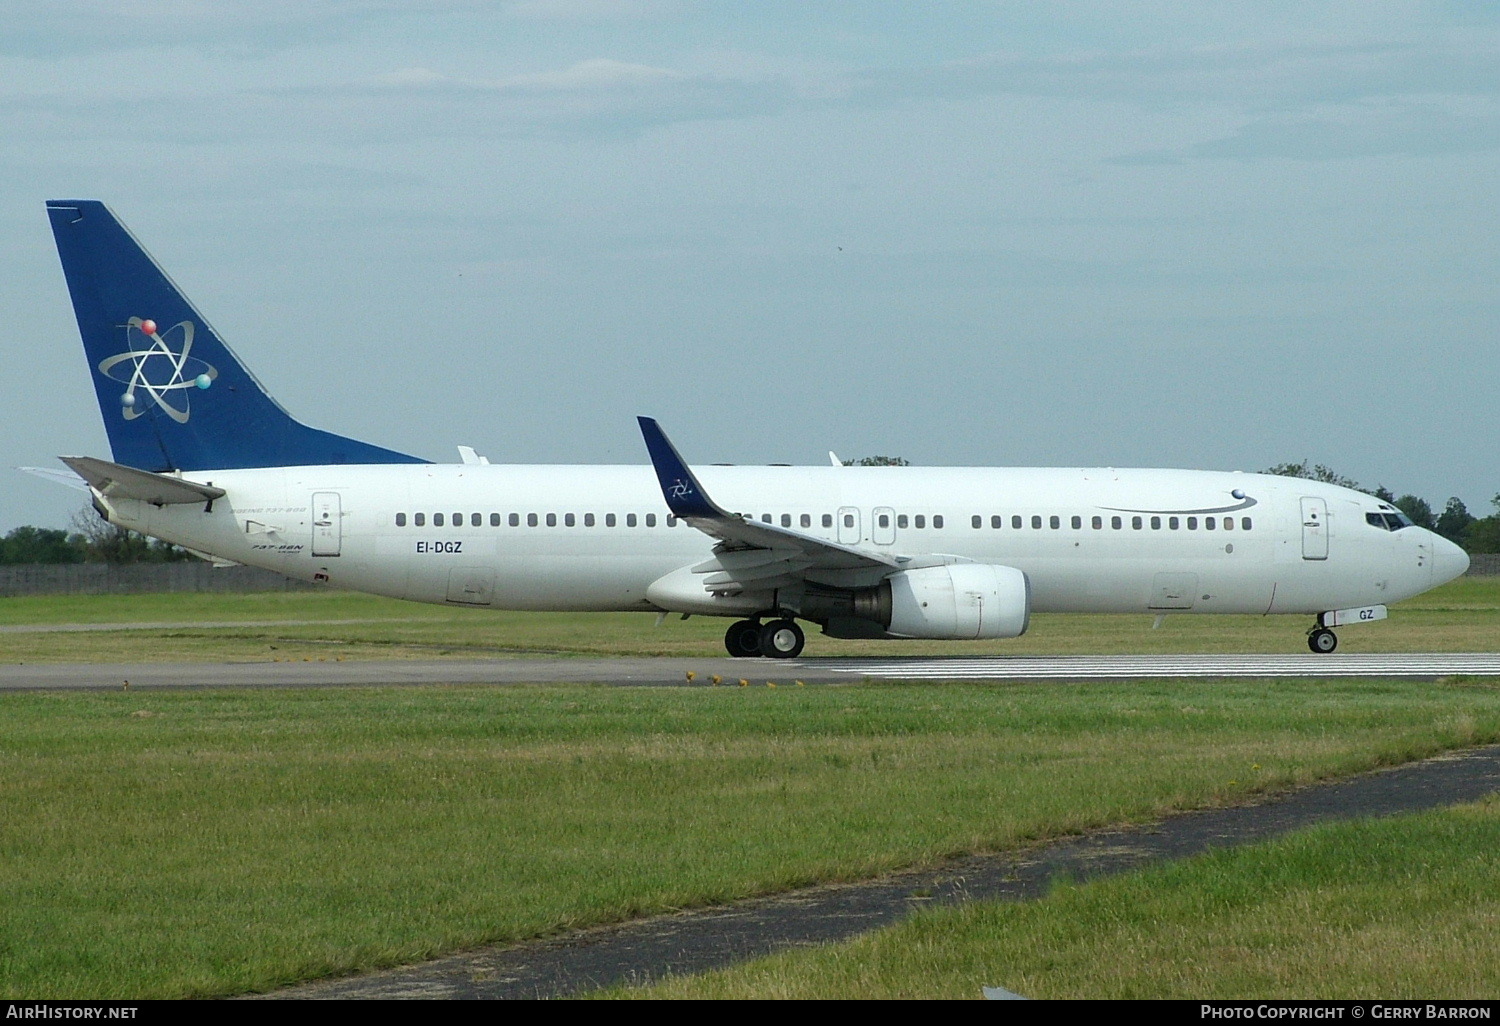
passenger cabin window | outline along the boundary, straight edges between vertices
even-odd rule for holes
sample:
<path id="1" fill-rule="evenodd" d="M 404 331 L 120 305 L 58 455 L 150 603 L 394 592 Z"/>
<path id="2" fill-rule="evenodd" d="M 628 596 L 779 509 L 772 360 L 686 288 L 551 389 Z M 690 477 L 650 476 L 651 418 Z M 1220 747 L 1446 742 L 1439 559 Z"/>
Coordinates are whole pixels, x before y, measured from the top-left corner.
<path id="1" fill-rule="evenodd" d="M 941 515 L 934 515 L 932 519 L 934 529 L 942 529 L 944 526 L 944 517 Z"/>
<path id="2" fill-rule="evenodd" d="M 1249 517 L 1242 517 L 1240 523 L 1241 529 L 1247 531 L 1252 530 L 1252 519 Z"/>
<path id="3" fill-rule="evenodd" d="M 1212 517 L 1207 517 L 1204 521 L 1204 529 L 1211 531 L 1216 529 L 1216 518 Z"/>
<path id="4" fill-rule="evenodd" d="M 1150 525 L 1152 530 L 1160 530 L 1162 525 L 1161 517 L 1157 516 L 1150 517 Z"/>
<path id="5" fill-rule="evenodd" d="M 1052 515 L 1049 519 L 1049 527 L 1054 530 L 1060 529 L 1061 523 L 1060 517 L 1056 515 Z"/>
<path id="6" fill-rule="evenodd" d="M 1121 530 L 1123 526 L 1122 518 L 1118 516 L 1111 517 L 1111 526 L 1113 530 Z"/>
<path id="7" fill-rule="evenodd" d="M 1143 518 L 1139 516 L 1132 517 L 1132 530 L 1143 530 Z"/>
<path id="8" fill-rule="evenodd" d="M 897 518 L 897 524 L 898 528 L 904 529 L 909 526 L 909 519 L 907 514 L 900 514 Z"/>
<path id="9" fill-rule="evenodd" d="M 462 513 L 454 513 L 452 516 L 452 527 L 462 527 L 464 523 L 464 517 Z"/>
<path id="10" fill-rule="evenodd" d="M 567 527 L 572 527 L 576 526 L 576 518 L 574 513 L 566 513 L 564 519 L 564 525 Z"/>
<path id="11" fill-rule="evenodd" d="M 678 519 L 675 515 L 668 514 L 666 518 L 666 525 L 668 528 L 672 528 L 676 526 Z"/>
<path id="12" fill-rule="evenodd" d="M 1196 530 L 1198 525 L 1198 521 L 1196 517 L 1188 517 L 1186 522 L 1187 530 Z"/>
<path id="13" fill-rule="evenodd" d="M 532 527 L 538 526 L 539 520 L 537 513 L 529 513 L 527 516 L 527 526 Z"/>
<path id="14" fill-rule="evenodd" d="M 1003 524 L 1003 517 L 997 515 L 991 516 L 991 529 L 1001 529 Z"/>
<path id="15" fill-rule="evenodd" d="M 1023 518 L 1019 515 L 1013 515 L 1011 523 L 1013 529 L 1021 529 L 1023 525 Z"/>
<path id="16" fill-rule="evenodd" d="M 914 515 L 914 526 L 918 529 L 924 529 L 926 525 L 926 520 L 925 515 Z M 846 526 L 852 526 L 852 524 L 848 524 L 846 519 Z"/>
<path id="17" fill-rule="evenodd" d="M 1233 517 L 1223 517 L 1223 529 L 1227 531 L 1233 531 L 1235 522 Z"/>
<path id="18" fill-rule="evenodd" d="M 891 519 L 889 514 L 882 513 L 877 518 L 878 526 L 883 529 L 885 528 L 889 528 Z"/>
<path id="19" fill-rule="evenodd" d="M 1078 530 L 1082 528 L 1082 517 L 1074 515 L 1076 516 L 1071 517 L 1071 529 Z"/>
<path id="20" fill-rule="evenodd" d="M 515 513 L 508 514 L 507 522 L 510 527 L 518 527 L 520 522 L 519 514 Z"/>
<path id="21" fill-rule="evenodd" d="M 554 513 L 548 513 L 546 516 L 546 526 L 551 527 L 557 526 L 557 515 Z"/>
<path id="22" fill-rule="evenodd" d="M 812 523 L 811 514 L 804 513 L 800 515 L 799 523 L 801 528 L 810 528 Z M 882 522 L 881 526 L 887 526 L 886 522 Z"/>
<path id="23" fill-rule="evenodd" d="M 975 529 L 980 529 L 982 525 L 982 517 L 979 515 L 973 515 L 971 518 L 971 526 Z"/>
<path id="24" fill-rule="evenodd" d="M 500 513 L 491 513 L 489 519 L 490 526 L 495 527 L 501 526 L 502 520 Z"/>
<path id="25" fill-rule="evenodd" d="M 440 513 L 435 513 L 433 516 L 433 525 L 437 527 L 441 527 L 445 525 L 444 514 Z"/>
<path id="26" fill-rule="evenodd" d="M 396 526 L 401 527 L 406 526 L 407 521 L 407 517 L 405 513 L 397 513 L 395 519 Z"/>
<path id="27" fill-rule="evenodd" d="M 470 522 L 472 527 L 478 527 L 482 526 L 482 515 L 478 513 L 472 513 Z"/>
<path id="28" fill-rule="evenodd" d="M 831 514 L 825 514 L 822 515 L 821 520 L 822 527 L 827 528 L 831 528 L 833 525 L 833 518 Z"/>
<path id="29" fill-rule="evenodd" d="M 791 515 L 787 513 L 782 513 L 780 519 L 781 526 L 789 528 L 792 524 L 792 519 Z"/>
<path id="30" fill-rule="evenodd" d="M 1039 515 L 1033 515 L 1031 519 L 1031 525 L 1033 529 L 1041 529 L 1042 525 L 1042 517 Z"/>
<path id="31" fill-rule="evenodd" d="M 1178 530 L 1180 527 L 1180 519 L 1174 516 L 1169 518 L 1168 523 L 1170 530 Z"/>
<path id="32" fill-rule="evenodd" d="M 638 519 L 637 515 L 633 513 L 626 514 L 626 527 L 633 528 L 638 526 Z"/>
<path id="33" fill-rule="evenodd" d="M 1103 519 L 1099 516 L 1092 516 L 1091 525 L 1094 530 L 1101 530 L 1103 527 Z"/>
<path id="34" fill-rule="evenodd" d="M 854 528 L 854 516 L 851 514 L 843 514 L 843 524 L 845 528 Z"/>
<path id="35" fill-rule="evenodd" d="M 653 513 L 649 513 L 645 515 L 645 527 L 655 527 L 657 524 L 657 514 Z"/>
<path id="36" fill-rule="evenodd" d="M 415 513 L 413 520 L 414 526 L 421 527 L 425 525 L 425 513 Z"/>

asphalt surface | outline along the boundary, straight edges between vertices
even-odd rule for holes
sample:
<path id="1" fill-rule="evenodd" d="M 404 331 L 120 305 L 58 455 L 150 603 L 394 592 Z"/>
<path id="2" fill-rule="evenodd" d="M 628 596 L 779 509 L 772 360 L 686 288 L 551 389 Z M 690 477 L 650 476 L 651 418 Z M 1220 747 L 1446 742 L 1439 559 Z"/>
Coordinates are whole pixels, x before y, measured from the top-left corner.
<path id="1" fill-rule="evenodd" d="M 852 885 L 817 888 L 731 906 L 691 911 L 571 934 L 537 943 L 485 949 L 364 976 L 302 985 L 258 997 L 308 999 L 525 999 L 563 997 L 618 983 L 641 983 L 673 974 L 698 973 L 792 947 L 837 941 L 902 919 L 918 907 L 979 899 L 1024 900 L 1040 897 L 1058 873 L 1083 880 L 1125 872 L 1156 862 L 1189 856 L 1214 848 L 1255 842 L 1320 822 L 1428 810 L 1500 793 L 1500 745 L 1304 789 L 1254 806 L 1180 814 L 1144 827 L 1101 832 L 1023 852 L 962 859 L 930 872 L 903 874 Z"/>
<path id="2" fill-rule="evenodd" d="M 303 687 L 449 684 L 598 683 L 621 686 L 713 686 L 715 676 L 724 685 L 779 683 L 849 683 L 864 679 L 1027 680 L 1075 681 L 1167 677 L 1321 677 L 1344 676 L 1435 678 L 1458 675 L 1500 675 L 1500 653 L 1310 654 L 1293 655 L 1092 656 L 963 658 L 803 658 L 791 660 L 710 658 L 502 658 L 479 660 L 316 661 L 195 663 L 45 663 L 0 665 L 0 691 L 50 689 L 120 689 L 127 681 L 132 688 Z"/>

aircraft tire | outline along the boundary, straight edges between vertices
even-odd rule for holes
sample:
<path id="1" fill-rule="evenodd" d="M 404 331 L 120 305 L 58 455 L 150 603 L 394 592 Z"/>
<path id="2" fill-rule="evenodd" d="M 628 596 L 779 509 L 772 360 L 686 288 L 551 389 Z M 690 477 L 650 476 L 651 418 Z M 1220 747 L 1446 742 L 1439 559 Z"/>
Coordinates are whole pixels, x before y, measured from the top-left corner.
<path id="1" fill-rule="evenodd" d="M 1308 644 L 1311 651 L 1318 654 L 1325 654 L 1333 652 L 1337 646 L 1337 638 L 1334 632 L 1326 628 L 1320 628 L 1311 632 L 1308 637 Z"/>
<path id="2" fill-rule="evenodd" d="M 759 638 L 759 647 L 762 654 L 769 657 L 787 659 L 800 655 L 805 645 L 805 634 L 793 619 L 778 619 L 768 623 L 761 628 Z"/>
<path id="3" fill-rule="evenodd" d="M 753 658 L 761 655 L 761 639 L 762 625 L 757 620 L 742 620 L 734 622 L 725 632 L 724 643 L 729 655 L 736 658 Z"/>

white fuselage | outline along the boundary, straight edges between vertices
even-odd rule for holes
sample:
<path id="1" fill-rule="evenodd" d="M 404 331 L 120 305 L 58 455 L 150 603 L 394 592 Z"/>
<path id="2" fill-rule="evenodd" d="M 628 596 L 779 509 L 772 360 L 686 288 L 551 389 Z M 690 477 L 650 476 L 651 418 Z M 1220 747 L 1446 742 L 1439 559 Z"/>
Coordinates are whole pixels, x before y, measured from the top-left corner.
<path id="1" fill-rule="evenodd" d="M 1468 566 L 1461 549 L 1423 528 L 1387 529 L 1369 524 L 1366 514 L 1388 508 L 1364 493 L 1306 480 L 1228 472 L 1124 469 L 708 467 L 693 469 L 721 507 L 862 549 L 921 562 L 968 561 L 1018 567 L 1030 580 L 1033 610 L 1043 612 L 1307 613 L 1399 601 L 1453 578 Z M 227 490 L 211 507 L 108 500 L 114 522 L 213 556 L 339 587 L 420 601 L 507 609 L 711 611 L 699 604 L 654 602 L 647 593 L 655 581 L 710 557 L 713 539 L 670 517 L 650 466 L 544 466 L 464 464 L 299 467 L 192 473 L 190 479 Z"/>

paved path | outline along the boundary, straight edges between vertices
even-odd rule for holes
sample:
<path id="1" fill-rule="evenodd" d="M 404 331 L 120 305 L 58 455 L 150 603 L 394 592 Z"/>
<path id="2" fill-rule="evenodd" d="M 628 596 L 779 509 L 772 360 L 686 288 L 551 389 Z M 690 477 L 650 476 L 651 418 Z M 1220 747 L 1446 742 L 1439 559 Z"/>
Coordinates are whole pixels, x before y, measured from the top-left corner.
<path id="1" fill-rule="evenodd" d="M 1105 656 L 953 658 L 808 658 L 789 660 L 675 657 L 665 658 L 499 658 L 483 660 L 427 660 L 260 662 L 208 663 L 45 663 L 0 665 L 0 690 L 119 688 L 128 680 L 132 688 L 171 687 L 295 687 L 407 685 L 447 683 L 515 684 L 520 683 L 600 683 L 614 685 L 711 685 L 717 675 L 723 684 L 808 683 L 847 683 L 861 679 L 1038 680 L 1085 680 L 1174 677 L 1328 677 L 1347 676 L 1435 678 L 1459 675 L 1500 676 L 1500 653 L 1394 654 L 1295 655 Z"/>
<path id="2" fill-rule="evenodd" d="M 982 899 L 1027 900 L 1044 895 L 1049 881 L 1062 872 L 1078 880 L 1110 875 L 1213 848 L 1255 842 L 1308 825 L 1342 819 L 1419 811 L 1477 799 L 1500 791 L 1500 745 L 1443 757 L 1335 783 L 1306 788 L 1256 806 L 1186 813 L 1144 827 L 1100 832 L 1029 851 L 957 860 L 933 872 L 904 874 L 860 884 L 818 888 L 732 906 L 699 910 L 572 934 L 548 942 L 485 949 L 359 977 L 303 985 L 262 996 L 273 998 L 530 998 L 565 996 L 613 984 L 709 970 L 792 947 L 840 940 L 900 920 L 922 905 Z M 975 980 L 975 997 L 981 984 L 1005 984 L 1003 980 Z"/>

